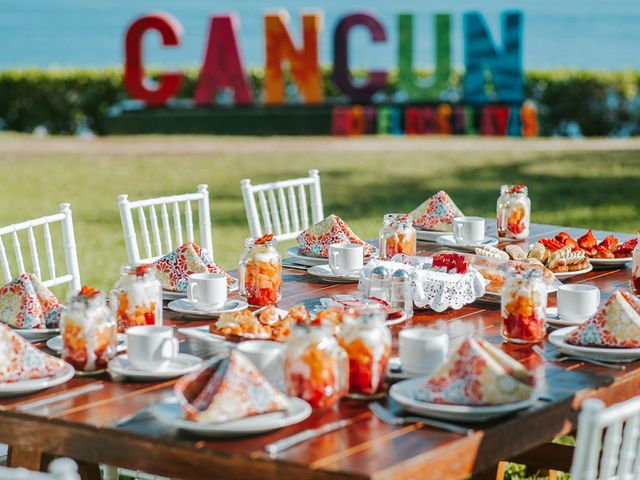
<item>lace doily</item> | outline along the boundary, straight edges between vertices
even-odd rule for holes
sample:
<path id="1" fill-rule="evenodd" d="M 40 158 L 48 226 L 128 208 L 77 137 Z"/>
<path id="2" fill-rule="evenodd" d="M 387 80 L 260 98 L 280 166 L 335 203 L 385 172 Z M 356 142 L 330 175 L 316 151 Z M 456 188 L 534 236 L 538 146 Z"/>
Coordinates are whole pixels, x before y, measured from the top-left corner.
<path id="1" fill-rule="evenodd" d="M 417 257 L 397 256 L 391 261 L 372 259 L 361 271 L 358 288 L 365 294 L 368 290 L 370 273 L 376 266 L 384 266 L 392 276 L 396 270 L 405 270 L 409 275 L 411 282 L 411 288 L 414 304 L 420 308 L 429 307 L 438 313 L 450 308 L 456 310 L 467 304 L 471 303 L 485 294 L 486 281 L 478 271 L 471 267 L 463 274 L 449 273 L 427 269 L 431 266 L 431 257 Z"/>

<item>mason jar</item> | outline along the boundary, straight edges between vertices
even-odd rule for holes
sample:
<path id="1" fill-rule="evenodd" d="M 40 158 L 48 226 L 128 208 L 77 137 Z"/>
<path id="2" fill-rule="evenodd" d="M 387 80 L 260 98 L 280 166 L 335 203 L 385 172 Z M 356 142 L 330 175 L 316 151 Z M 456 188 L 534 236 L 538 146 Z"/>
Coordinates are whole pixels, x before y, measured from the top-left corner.
<path id="1" fill-rule="evenodd" d="M 162 325 L 163 320 L 162 311 L 162 284 L 157 278 L 154 270 L 151 265 L 122 265 L 120 272 L 120 277 L 110 295 L 110 304 L 115 316 L 119 332 L 125 332 L 127 328 L 134 326 L 153 325 Z"/>
<path id="2" fill-rule="evenodd" d="M 497 202 L 497 228 L 498 236 L 502 238 L 517 239 L 523 239 L 528 237 L 529 233 L 531 209 L 531 202 L 528 196 L 528 190 L 526 186 L 522 185 L 502 185 L 501 188 L 500 196 Z"/>
<path id="3" fill-rule="evenodd" d="M 407 214 L 386 214 L 384 217 L 384 224 L 379 233 L 379 257 L 382 259 L 390 259 L 395 255 L 401 253 L 412 256 L 416 255 L 416 245 L 417 239 L 416 232 L 411 217 Z"/>
<path id="4" fill-rule="evenodd" d="M 328 409 L 347 393 L 349 369 L 348 358 L 346 353 L 326 326 L 299 323 L 293 327 L 292 334 L 286 344 L 284 368 L 285 368 L 285 388 L 287 395 L 301 398 L 308 402 L 313 409 Z"/>
<path id="5" fill-rule="evenodd" d="M 105 295 L 100 291 L 91 289 L 85 286 L 76 294 L 71 297 L 68 305 L 61 317 L 62 358 L 74 367 L 77 372 L 93 372 L 105 370 L 109 361 L 115 356 L 117 343 L 116 330 L 116 321 L 106 303 Z"/>
<path id="6" fill-rule="evenodd" d="M 282 264 L 281 257 L 276 248 L 276 242 L 271 235 L 266 235 L 258 239 L 246 239 L 245 244 L 245 249 L 240 258 L 238 274 L 240 294 L 245 297 L 248 303 L 253 306 L 259 306 L 276 305 L 281 298 L 282 274 Z"/>
<path id="7" fill-rule="evenodd" d="M 502 326 L 501 333 L 504 339 L 509 342 L 525 344 L 530 343 L 537 343 L 544 340 L 546 332 L 545 322 L 547 302 L 547 287 L 543 278 L 542 269 L 522 267 L 511 267 L 507 272 L 501 299 L 501 308 Z"/>
<path id="8" fill-rule="evenodd" d="M 386 314 L 380 309 L 361 309 L 355 310 L 349 315 L 345 313 L 344 322 L 338 338 L 339 343 L 346 352 L 349 359 L 349 396 L 358 399 L 369 399 L 384 396 L 384 379 L 389 359 L 391 354 L 392 338 L 390 330 L 385 326 Z"/>

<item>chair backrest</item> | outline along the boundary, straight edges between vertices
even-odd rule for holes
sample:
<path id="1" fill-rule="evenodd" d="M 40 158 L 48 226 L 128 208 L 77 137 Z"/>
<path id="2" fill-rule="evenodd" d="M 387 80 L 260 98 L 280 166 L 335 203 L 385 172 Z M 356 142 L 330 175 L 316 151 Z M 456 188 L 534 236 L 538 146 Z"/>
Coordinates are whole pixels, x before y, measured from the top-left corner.
<path id="1" fill-rule="evenodd" d="M 80 480 L 77 465 L 74 461 L 68 458 L 57 458 L 51 462 L 48 468 L 49 473 L 36 472 L 21 468 L 0 467 L 0 480 Z"/>
<path id="2" fill-rule="evenodd" d="M 593 399 L 583 402 L 579 418 L 576 445 L 572 464 L 571 473 L 572 478 L 582 480 L 634 480 L 640 478 L 640 396 L 627 401 L 606 408 L 601 401 Z"/>
<path id="3" fill-rule="evenodd" d="M 132 264 L 150 263 L 165 255 L 186 242 L 195 242 L 194 234 L 193 211 L 192 202 L 197 202 L 200 241 L 196 242 L 213 258 L 213 248 L 208 186 L 203 184 L 197 186 L 197 192 L 135 201 L 128 201 L 128 195 L 119 195 L 118 201 L 128 260 Z M 140 252 L 133 211 L 136 212 L 144 256 Z M 181 204 L 184 209 L 181 213 Z"/>
<path id="4" fill-rule="evenodd" d="M 45 286 L 50 287 L 66 284 L 70 284 L 71 291 L 80 290 L 81 284 L 72 215 L 69 203 L 62 203 L 60 207 L 60 213 L 6 226 L 0 228 L 0 262 L 5 280 L 8 283 L 20 273 L 33 273 L 40 279 Z M 60 224 L 63 248 L 66 266 L 66 273 L 62 274 L 57 270 L 51 228 L 54 224 Z M 29 251 L 31 270 L 25 268 L 25 258 L 23 254 L 20 236 L 26 235 Z M 43 240 L 46 260 L 46 270 L 42 267 L 36 237 L 41 235 Z M 13 246 L 13 255 L 17 271 L 12 270 L 4 240 L 9 239 Z M 42 233 L 37 234 L 41 229 Z"/>
<path id="5" fill-rule="evenodd" d="M 250 179 L 241 179 L 241 186 L 250 233 L 255 238 L 271 232 L 277 240 L 281 241 L 294 238 L 301 232 L 324 218 L 319 171 L 312 168 L 306 177 L 256 185 L 252 185 Z M 307 201 L 308 194 L 310 202 Z M 258 210 L 258 201 L 260 206 Z"/>

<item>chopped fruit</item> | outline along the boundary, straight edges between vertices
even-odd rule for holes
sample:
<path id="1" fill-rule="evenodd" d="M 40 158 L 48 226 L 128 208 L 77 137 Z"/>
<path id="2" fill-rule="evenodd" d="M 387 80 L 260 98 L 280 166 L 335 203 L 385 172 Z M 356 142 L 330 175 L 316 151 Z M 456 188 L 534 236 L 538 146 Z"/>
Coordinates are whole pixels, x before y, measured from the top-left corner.
<path id="1" fill-rule="evenodd" d="M 580 247 L 584 250 L 590 251 L 597 247 L 597 241 L 595 238 L 591 229 L 589 229 L 587 233 L 578 239 L 578 243 Z"/>
<path id="2" fill-rule="evenodd" d="M 614 236 L 612 235 L 608 235 L 610 236 L 605 237 L 602 242 L 598 245 L 598 247 L 602 247 L 610 251 L 617 247 L 619 243 L 618 239 Z"/>

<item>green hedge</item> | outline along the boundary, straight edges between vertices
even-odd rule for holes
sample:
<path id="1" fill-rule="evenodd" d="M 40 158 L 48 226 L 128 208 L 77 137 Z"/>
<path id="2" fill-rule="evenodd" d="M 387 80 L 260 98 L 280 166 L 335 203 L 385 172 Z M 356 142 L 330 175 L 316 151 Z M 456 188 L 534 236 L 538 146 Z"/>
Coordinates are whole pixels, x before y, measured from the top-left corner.
<path id="1" fill-rule="evenodd" d="M 29 70 L 8 70 L 0 72 L 0 118 L 5 129 L 31 132 L 36 126 L 43 125 L 52 133 L 72 133 L 85 126 L 100 134 L 105 132 L 105 118 L 110 107 L 127 98 L 122 85 L 122 73 L 120 69 Z M 640 72 L 631 71 L 617 72 L 592 72 L 569 70 L 552 70 L 548 71 L 529 71 L 526 75 L 526 93 L 539 107 L 542 135 L 562 135 L 580 133 L 587 135 L 631 135 L 640 133 L 640 101 L 637 96 L 640 85 Z M 197 80 L 198 68 L 185 69 L 185 79 L 179 98 L 192 98 Z M 252 68 L 249 72 L 250 82 L 256 99 L 261 98 L 262 70 Z M 339 100 L 338 93 L 330 78 L 330 69 L 323 72 L 326 98 Z M 383 94 L 388 100 L 397 95 L 397 75 L 391 71 L 388 84 Z M 460 75 L 454 75 L 451 86 L 455 90 L 460 88 Z M 288 88 L 288 97 L 295 97 L 295 88 Z"/>

